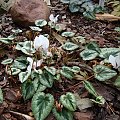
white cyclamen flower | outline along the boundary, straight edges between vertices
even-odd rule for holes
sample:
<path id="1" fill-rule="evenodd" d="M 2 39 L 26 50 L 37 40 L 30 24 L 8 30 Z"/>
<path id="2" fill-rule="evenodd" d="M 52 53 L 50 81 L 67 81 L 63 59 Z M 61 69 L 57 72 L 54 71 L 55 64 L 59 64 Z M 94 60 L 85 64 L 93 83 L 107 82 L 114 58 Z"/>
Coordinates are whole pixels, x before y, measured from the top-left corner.
<path id="1" fill-rule="evenodd" d="M 27 66 L 27 71 L 30 72 L 31 72 L 32 69 L 36 70 L 37 67 L 41 66 L 41 65 L 43 61 L 43 59 L 39 60 L 33 62 L 33 59 L 31 57 L 27 57 L 27 61 L 29 62 L 28 68 Z"/>
<path id="2" fill-rule="evenodd" d="M 115 69 L 118 69 L 120 66 L 120 53 L 115 57 L 112 55 L 109 56 L 109 61 Z"/>
<path id="3" fill-rule="evenodd" d="M 57 23 L 59 15 L 58 14 L 55 18 L 53 14 L 52 13 L 49 17 L 50 21 L 54 23 Z"/>
<path id="4" fill-rule="evenodd" d="M 36 36 L 34 40 L 34 48 L 37 50 L 39 50 L 40 46 L 44 51 L 45 52 L 47 53 L 49 46 L 49 42 L 48 38 L 47 38 L 42 35 L 38 35 L 40 36 Z"/>

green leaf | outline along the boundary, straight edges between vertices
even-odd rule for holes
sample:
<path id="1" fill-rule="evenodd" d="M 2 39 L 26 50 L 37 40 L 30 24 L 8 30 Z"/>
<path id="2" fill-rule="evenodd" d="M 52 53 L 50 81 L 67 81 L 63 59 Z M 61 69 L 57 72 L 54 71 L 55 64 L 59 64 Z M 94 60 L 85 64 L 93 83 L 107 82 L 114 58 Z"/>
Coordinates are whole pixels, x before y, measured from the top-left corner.
<path id="1" fill-rule="evenodd" d="M 74 74 L 71 69 L 70 67 L 64 66 L 63 65 L 62 70 L 60 70 L 61 75 L 62 75 L 67 78 L 71 80 L 74 76 Z"/>
<path id="2" fill-rule="evenodd" d="M 12 32 L 16 34 L 21 33 L 23 31 L 19 29 L 12 29 Z"/>
<path id="3" fill-rule="evenodd" d="M 101 48 L 101 51 L 99 55 L 101 58 L 104 58 L 108 60 L 110 55 L 116 56 L 120 51 L 120 48 Z"/>
<path id="4" fill-rule="evenodd" d="M 21 50 L 24 54 L 32 56 L 33 54 L 34 52 L 35 54 L 35 50 L 32 48 L 21 47 L 23 48 Z"/>
<path id="5" fill-rule="evenodd" d="M 95 100 L 91 99 L 94 103 L 95 103 L 103 105 L 105 104 L 105 98 L 104 100 L 103 96 L 97 96 Z"/>
<path id="6" fill-rule="evenodd" d="M 0 42 L 7 44 L 9 44 L 13 42 L 11 41 L 15 38 L 11 38 L 7 37 L 9 38 L 0 38 Z"/>
<path id="7" fill-rule="evenodd" d="M 80 72 L 80 67 L 76 66 L 73 66 L 71 69 L 72 72 L 76 73 Z"/>
<path id="8" fill-rule="evenodd" d="M 32 81 L 28 80 L 29 81 L 24 81 L 26 82 L 22 83 L 22 93 L 24 100 L 28 100 L 29 99 L 34 95 L 35 91 L 34 85 Z"/>
<path id="9" fill-rule="evenodd" d="M 3 93 L 1 87 L 0 90 L 0 103 L 3 103 Z"/>
<path id="10" fill-rule="evenodd" d="M 97 42 L 90 42 L 86 47 L 87 49 L 97 51 L 95 52 L 100 53 L 101 51 L 99 47 L 96 43 Z"/>
<path id="11" fill-rule="evenodd" d="M 47 21 L 43 19 L 39 19 L 41 20 L 36 20 L 35 23 L 36 26 L 42 27 L 46 25 L 47 25 Z"/>
<path id="12" fill-rule="evenodd" d="M 114 30 L 118 32 L 120 32 L 120 27 L 115 27 L 115 29 Z"/>
<path id="13" fill-rule="evenodd" d="M 86 89 L 86 91 L 87 89 L 89 93 L 96 97 L 98 96 L 98 95 L 93 86 L 89 81 L 85 81 L 83 82 Z"/>
<path id="14" fill-rule="evenodd" d="M 101 65 L 96 65 L 98 66 L 94 67 L 93 71 L 94 69 L 94 72 L 95 78 L 99 80 L 100 81 L 104 81 L 110 79 L 115 76 L 117 75 L 116 71 L 112 70 L 105 66 Z"/>
<path id="15" fill-rule="evenodd" d="M 54 104 L 54 97 L 50 94 L 46 94 L 42 92 L 40 92 L 36 93 L 33 97 L 32 102 L 32 110 L 34 115 L 36 119 L 37 120 L 43 120 L 48 116 L 52 109 Z"/>
<path id="16" fill-rule="evenodd" d="M 30 74 L 27 70 L 26 72 L 23 72 L 19 73 L 19 79 L 22 84 L 24 82 L 29 78 Z"/>
<path id="17" fill-rule="evenodd" d="M 16 75 L 20 73 L 22 71 L 20 69 L 11 67 L 12 68 L 8 68 L 7 71 L 7 73 L 10 75 Z"/>
<path id="18" fill-rule="evenodd" d="M 55 75 L 56 73 L 56 69 L 54 67 L 50 67 L 44 66 L 45 70 L 49 72 L 50 74 Z"/>
<path id="19" fill-rule="evenodd" d="M 24 45 L 24 42 L 18 42 L 15 48 L 15 49 L 20 50 L 21 50 Z"/>
<path id="20" fill-rule="evenodd" d="M 29 26 L 31 30 L 40 32 L 41 30 L 42 32 L 42 29 L 38 27 L 34 26 Z"/>
<path id="21" fill-rule="evenodd" d="M 23 70 L 27 68 L 27 64 L 24 63 L 24 61 L 18 61 L 16 59 L 12 65 L 12 67 L 13 67 Z M 27 62 L 26 61 L 26 63 L 27 63 Z"/>
<path id="22" fill-rule="evenodd" d="M 55 23 L 54 23 L 51 21 L 49 21 L 48 24 L 51 28 L 55 28 Z"/>
<path id="23" fill-rule="evenodd" d="M 72 112 L 67 109 L 63 108 L 62 111 L 57 111 L 55 107 L 52 111 L 56 119 L 57 120 L 73 120 L 73 112 Z"/>
<path id="24" fill-rule="evenodd" d="M 96 19 L 94 12 L 90 11 L 85 11 L 84 13 L 83 11 L 83 16 L 89 19 L 94 20 Z"/>
<path id="25" fill-rule="evenodd" d="M 41 84 L 39 76 L 36 78 L 35 78 L 33 82 L 35 91 L 39 92 L 37 91 L 41 92 L 44 91 L 47 87 Z"/>
<path id="26" fill-rule="evenodd" d="M 16 49 L 19 50 L 20 50 L 24 53 L 28 55 L 31 55 L 32 57 L 33 53 L 35 53 L 36 52 L 34 48 L 33 47 L 33 42 L 31 41 L 24 41 L 26 42 L 21 42 L 17 44 Z"/>
<path id="27" fill-rule="evenodd" d="M 60 101 L 64 107 L 71 111 L 75 111 L 76 109 L 76 100 L 74 94 L 73 94 L 69 92 L 65 95 L 61 95 L 60 100 Z"/>
<path id="28" fill-rule="evenodd" d="M 61 35 L 64 37 L 73 37 L 75 34 L 76 33 L 70 32 L 63 32 Z"/>
<path id="29" fill-rule="evenodd" d="M 83 50 L 80 54 L 80 56 L 81 56 L 83 60 L 91 60 L 95 59 L 98 55 L 98 53 L 97 52 L 93 50 L 88 50 L 87 49 Z"/>
<path id="30" fill-rule="evenodd" d="M 8 59 L 2 61 L 1 64 L 5 65 L 10 64 L 14 61 L 13 60 L 12 58 L 8 58 Z"/>
<path id="31" fill-rule="evenodd" d="M 50 73 L 45 70 L 44 69 L 42 74 L 40 74 L 40 82 L 45 86 L 51 88 L 53 84 L 54 80 L 54 76 L 50 74 Z"/>
<path id="32" fill-rule="evenodd" d="M 62 46 L 63 48 L 64 49 L 70 51 L 72 51 L 78 48 L 79 48 L 79 46 L 71 42 L 67 42 Z"/>
<path id="33" fill-rule="evenodd" d="M 117 87 L 120 87 L 120 77 L 119 75 L 115 81 L 114 85 Z"/>
<path id="34" fill-rule="evenodd" d="M 62 3 L 67 4 L 71 1 L 69 0 L 60 0 Z"/>
<path id="35" fill-rule="evenodd" d="M 71 0 L 69 6 L 70 11 L 73 12 L 78 12 L 80 8 L 80 5 L 78 4 L 78 0 L 74 0 L 74 1 Z"/>

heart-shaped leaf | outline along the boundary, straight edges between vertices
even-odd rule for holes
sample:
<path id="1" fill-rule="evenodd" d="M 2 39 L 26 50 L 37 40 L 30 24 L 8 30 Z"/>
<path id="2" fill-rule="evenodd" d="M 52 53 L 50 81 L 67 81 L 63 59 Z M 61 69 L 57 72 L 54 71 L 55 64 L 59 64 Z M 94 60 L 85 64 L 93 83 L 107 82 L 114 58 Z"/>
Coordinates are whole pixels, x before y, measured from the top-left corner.
<path id="1" fill-rule="evenodd" d="M 71 80 L 74 76 L 74 74 L 71 69 L 70 67 L 64 66 L 63 65 L 62 70 L 60 70 L 61 75 L 62 75 L 67 78 Z"/>
<path id="2" fill-rule="evenodd" d="M 3 103 L 3 93 L 1 87 L 0 90 L 0 103 Z"/>
<path id="3" fill-rule="evenodd" d="M 8 58 L 8 59 L 2 61 L 1 64 L 5 65 L 10 64 L 14 61 L 13 60 L 12 58 Z"/>
<path id="4" fill-rule="evenodd" d="M 33 82 L 35 91 L 39 92 L 37 91 L 41 92 L 44 91 L 47 87 L 41 84 L 40 80 L 38 79 L 40 79 L 38 75 L 37 79 L 36 77 Z"/>
<path id="5" fill-rule="evenodd" d="M 97 51 L 95 52 L 100 53 L 101 51 L 98 45 L 98 44 L 95 43 L 97 42 L 90 42 L 86 47 L 87 49 Z"/>
<path id="6" fill-rule="evenodd" d="M 116 56 L 120 51 L 120 48 L 101 48 L 101 51 L 99 55 L 101 58 L 104 58 L 108 60 L 110 55 Z"/>
<path id="7" fill-rule="evenodd" d="M 50 94 L 46 94 L 42 92 L 40 92 L 36 93 L 33 97 L 32 102 L 32 110 L 34 115 L 36 119 L 37 120 L 43 120 L 48 116 L 52 109 L 54 104 L 54 97 Z"/>
<path id="8" fill-rule="evenodd" d="M 69 8 L 71 12 L 78 12 L 80 8 L 80 5 L 78 4 L 78 0 L 72 0 L 74 1 L 70 0 Z"/>
<path id="9" fill-rule="evenodd" d="M 24 63 L 24 61 L 18 61 L 16 59 L 12 65 L 12 67 L 13 67 L 23 70 L 27 68 L 27 62 Z M 25 65 L 25 63 L 26 63 L 26 64 Z"/>
<path id="10" fill-rule="evenodd" d="M 30 74 L 27 70 L 26 72 L 23 72 L 19 73 L 19 79 L 22 84 L 24 82 L 29 78 Z"/>
<path id="11" fill-rule="evenodd" d="M 95 14 L 91 11 L 85 11 L 84 13 L 83 11 L 83 16 L 89 19 L 93 20 L 97 19 L 95 17 Z"/>
<path id="12" fill-rule="evenodd" d="M 63 48 L 64 49 L 70 51 L 72 51 L 78 48 L 79 48 L 79 46 L 71 42 L 67 42 L 62 46 Z"/>
<path id="13" fill-rule="evenodd" d="M 20 69 L 16 68 L 8 68 L 7 71 L 8 74 L 11 75 L 16 75 L 20 73 L 22 71 Z"/>
<path id="14" fill-rule="evenodd" d="M 34 26 L 28 26 L 32 29 L 31 30 L 40 32 L 41 30 L 42 32 L 42 29 L 38 27 Z"/>
<path id="15" fill-rule="evenodd" d="M 76 33 L 70 32 L 63 32 L 61 35 L 64 37 L 73 37 L 75 34 Z"/>
<path id="16" fill-rule="evenodd" d="M 34 52 L 35 54 L 35 50 L 32 48 L 21 47 L 23 48 L 21 50 L 24 54 L 32 56 L 33 54 Z"/>
<path id="17" fill-rule="evenodd" d="M 29 99 L 34 95 L 35 91 L 34 85 L 33 82 L 28 80 L 29 81 L 24 81 L 26 82 L 22 83 L 22 93 L 24 100 L 28 100 Z"/>
<path id="18" fill-rule="evenodd" d="M 45 86 L 50 88 L 51 87 L 52 87 L 54 79 L 54 76 L 50 74 L 50 73 L 45 70 L 44 69 L 42 74 L 40 74 L 40 82 Z"/>
<path id="19" fill-rule="evenodd" d="M 56 73 L 56 69 L 54 67 L 50 67 L 44 66 L 44 67 L 50 74 L 55 75 Z"/>
<path id="20" fill-rule="evenodd" d="M 41 20 L 36 20 L 35 23 L 36 26 L 42 27 L 46 25 L 47 25 L 47 21 L 43 19 L 39 19 Z"/>
<path id="21" fill-rule="evenodd" d="M 95 78 L 99 80 L 100 81 L 104 81 L 110 79 L 115 76 L 117 75 L 116 71 L 112 70 L 105 66 L 101 65 L 96 65 L 98 66 L 95 66 L 93 70 L 94 70 L 94 72 Z"/>
<path id="22" fill-rule="evenodd" d="M 80 72 L 80 68 L 77 66 L 73 66 L 71 69 L 72 72 L 76 73 Z"/>
<path id="23" fill-rule="evenodd" d="M 60 97 L 60 101 L 64 107 L 71 111 L 75 111 L 76 109 L 76 100 L 74 94 L 73 94 L 69 92 L 65 95 L 63 95 Z"/>
<path id="24" fill-rule="evenodd" d="M 91 60 L 95 59 L 98 55 L 98 53 L 96 51 L 92 50 L 83 50 L 80 54 L 80 55 L 83 59 L 84 60 Z"/>
<path id="25" fill-rule="evenodd" d="M 63 108 L 62 111 L 57 111 L 55 107 L 52 111 L 54 115 L 57 120 L 73 120 L 73 112 L 72 112 L 67 109 Z"/>

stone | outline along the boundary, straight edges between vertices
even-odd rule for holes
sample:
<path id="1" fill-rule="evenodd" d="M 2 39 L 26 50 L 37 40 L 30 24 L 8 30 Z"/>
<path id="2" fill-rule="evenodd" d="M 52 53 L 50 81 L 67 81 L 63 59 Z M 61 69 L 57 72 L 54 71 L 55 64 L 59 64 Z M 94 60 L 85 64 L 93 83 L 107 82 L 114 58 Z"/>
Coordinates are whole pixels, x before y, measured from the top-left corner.
<path id="1" fill-rule="evenodd" d="M 10 13 L 13 20 L 16 24 L 21 26 L 22 27 L 27 27 L 31 25 L 34 25 L 35 20 L 42 19 L 48 20 L 50 15 L 50 10 L 46 3 L 42 0 L 16 0 L 13 5 L 9 11 L 9 13 Z"/>

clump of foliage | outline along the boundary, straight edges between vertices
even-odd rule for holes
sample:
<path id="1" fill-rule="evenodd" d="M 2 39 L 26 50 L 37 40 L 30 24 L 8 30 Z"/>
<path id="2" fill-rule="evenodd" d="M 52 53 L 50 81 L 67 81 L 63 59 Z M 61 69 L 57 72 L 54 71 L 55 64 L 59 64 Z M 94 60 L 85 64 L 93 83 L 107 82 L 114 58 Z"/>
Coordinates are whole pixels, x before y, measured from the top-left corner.
<path id="1" fill-rule="evenodd" d="M 0 63 L 6 66 L 6 73 L 11 76 L 16 77 L 18 76 L 21 83 L 21 89 L 24 100 L 32 99 L 31 105 L 33 113 L 36 119 L 37 120 L 44 120 L 48 116 L 51 111 L 57 120 L 73 120 L 73 113 L 77 108 L 77 102 L 74 93 L 70 88 L 62 91 L 57 98 L 54 96 L 57 91 L 54 84 L 63 82 L 64 80 L 73 81 L 77 78 L 78 79 L 77 86 L 82 83 L 83 83 L 88 92 L 93 95 L 92 102 L 99 104 L 105 104 L 105 100 L 102 96 L 97 93 L 93 86 L 89 81 L 91 79 L 99 81 L 105 82 L 109 80 L 118 74 L 117 70 L 119 70 L 120 64 L 118 61 L 118 58 L 120 62 L 120 48 L 101 48 L 94 42 L 90 42 L 88 45 L 84 37 L 80 36 L 76 36 L 76 33 L 65 31 L 65 33 L 60 25 L 61 24 L 57 24 L 57 16 L 55 17 L 52 15 L 49 22 L 43 20 L 39 20 L 35 21 L 35 26 L 30 26 L 31 31 L 34 35 L 38 34 L 33 40 L 25 37 L 23 41 L 15 41 L 18 34 L 23 32 L 19 29 L 11 31 L 14 33 L 6 38 L 0 38 L 0 42 L 3 44 L 14 46 L 15 50 L 20 52 L 16 58 L 8 58 Z M 48 43 L 55 40 L 52 35 L 52 31 L 59 33 L 59 37 L 66 38 L 66 41 L 59 47 L 52 47 Z M 86 65 L 86 67 L 80 64 L 81 58 L 85 61 L 91 61 L 98 58 L 105 63 L 101 64 L 96 64 L 91 67 Z M 45 34 L 42 30 L 46 27 L 50 29 L 49 34 Z M 117 78 L 114 85 L 120 88 L 120 80 Z M 0 103 L 4 102 L 3 101 L 3 96 L 1 88 L 0 91 Z M 116 70 L 111 69 L 108 64 L 111 63 Z M 80 56 L 75 56 L 77 54 Z"/>
<path id="2" fill-rule="evenodd" d="M 118 0 L 108 0 L 107 4 L 112 7 L 113 11 L 110 13 L 116 16 L 120 17 L 120 1 Z"/>
<path id="3" fill-rule="evenodd" d="M 63 2 L 65 4 L 69 4 L 69 10 L 74 13 L 74 12 L 78 12 L 83 13 L 83 16 L 90 19 L 95 19 L 95 14 L 98 13 L 103 13 L 104 11 L 103 7 L 96 4 L 95 6 L 92 1 L 93 0 L 61 0 L 61 2 Z"/>

